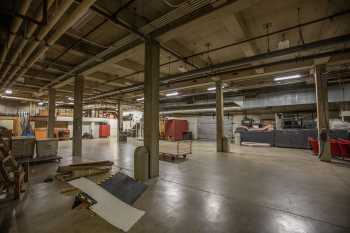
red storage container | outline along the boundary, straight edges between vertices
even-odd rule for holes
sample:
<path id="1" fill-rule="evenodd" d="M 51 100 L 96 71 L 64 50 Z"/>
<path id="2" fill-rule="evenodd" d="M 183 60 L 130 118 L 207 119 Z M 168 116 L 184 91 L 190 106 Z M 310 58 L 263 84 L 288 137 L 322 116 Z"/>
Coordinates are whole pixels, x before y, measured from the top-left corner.
<path id="1" fill-rule="evenodd" d="M 187 120 L 184 120 L 172 119 L 170 120 L 166 120 L 165 123 L 165 135 L 166 139 L 173 140 L 173 141 L 182 140 L 185 132 L 188 132 L 188 124 Z"/>
<path id="2" fill-rule="evenodd" d="M 109 137 L 110 135 L 110 125 L 106 124 L 101 124 L 99 128 L 99 137 Z"/>
<path id="3" fill-rule="evenodd" d="M 319 149 L 318 140 L 317 140 L 313 138 L 309 137 L 308 140 L 308 141 L 311 146 L 312 152 L 313 150 L 313 155 L 318 155 L 319 151 Z"/>

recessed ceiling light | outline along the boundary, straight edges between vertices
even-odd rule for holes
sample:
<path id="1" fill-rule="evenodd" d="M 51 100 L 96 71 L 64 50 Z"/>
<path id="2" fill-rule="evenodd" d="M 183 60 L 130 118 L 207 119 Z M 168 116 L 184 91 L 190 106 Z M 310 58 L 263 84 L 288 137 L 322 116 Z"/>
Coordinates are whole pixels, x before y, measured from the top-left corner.
<path id="1" fill-rule="evenodd" d="M 274 78 L 274 81 L 279 81 L 293 79 L 301 78 L 302 76 L 299 74 L 294 75 L 286 76 Z"/>
<path id="2" fill-rule="evenodd" d="M 187 72 L 187 70 L 184 66 L 180 66 L 179 65 L 178 70 L 183 73 L 186 72 Z"/>
<path id="3" fill-rule="evenodd" d="M 12 94 L 13 93 L 11 89 L 6 89 L 5 92 L 7 94 Z"/>
<path id="4" fill-rule="evenodd" d="M 174 96 L 178 95 L 178 92 L 174 92 L 166 94 L 167 97 Z"/>
<path id="5" fill-rule="evenodd" d="M 216 87 L 208 87 L 207 90 L 210 91 L 216 90 Z"/>

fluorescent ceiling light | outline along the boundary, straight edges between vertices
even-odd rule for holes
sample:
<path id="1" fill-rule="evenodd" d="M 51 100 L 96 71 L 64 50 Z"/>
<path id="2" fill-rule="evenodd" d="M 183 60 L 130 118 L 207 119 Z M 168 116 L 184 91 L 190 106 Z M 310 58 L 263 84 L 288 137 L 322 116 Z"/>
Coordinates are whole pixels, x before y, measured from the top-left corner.
<path id="1" fill-rule="evenodd" d="M 68 96 L 68 100 L 73 101 L 74 99 L 75 98 L 69 97 Z"/>
<path id="2" fill-rule="evenodd" d="M 38 104 L 39 106 L 43 106 L 44 104 L 44 102 L 39 102 Z"/>
<path id="3" fill-rule="evenodd" d="M 187 71 L 187 70 L 184 66 L 180 66 L 179 65 L 178 70 L 183 73 Z"/>
<path id="4" fill-rule="evenodd" d="M 6 89 L 5 92 L 7 94 L 12 94 L 13 93 L 11 89 Z"/>
<path id="5" fill-rule="evenodd" d="M 178 92 L 174 92 L 166 94 L 167 97 L 174 96 L 178 95 Z"/>
<path id="6" fill-rule="evenodd" d="M 216 90 L 216 87 L 208 87 L 207 90 L 210 91 Z"/>
<path id="7" fill-rule="evenodd" d="M 143 101 L 144 99 L 144 97 L 136 99 L 138 101 Z"/>
<path id="8" fill-rule="evenodd" d="M 286 76 L 274 78 L 274 81 L 279 81 L 293 79 L 301 78 L 301 75 L 299 74 L 294 75 Z"/>

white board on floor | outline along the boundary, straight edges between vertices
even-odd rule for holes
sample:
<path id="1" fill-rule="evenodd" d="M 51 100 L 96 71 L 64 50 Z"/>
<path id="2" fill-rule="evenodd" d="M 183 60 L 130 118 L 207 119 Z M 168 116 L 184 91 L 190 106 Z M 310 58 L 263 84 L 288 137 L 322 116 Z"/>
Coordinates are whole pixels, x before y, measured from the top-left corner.
<path id="1" fill-rule="evenodd" d="M 97 204 L 92 205 L 90 208 L 93 211 L 98 215 L 103 218 L 108 222 L 118 228 L 126 232 L 145 214 L 145 212 L 137 209 L 123 202 L 104 189 L 100 186 L 93 182 L 83 177 L 78 179 L 71 181 L 69 183 L 87 194 L 97 201 Z"/>

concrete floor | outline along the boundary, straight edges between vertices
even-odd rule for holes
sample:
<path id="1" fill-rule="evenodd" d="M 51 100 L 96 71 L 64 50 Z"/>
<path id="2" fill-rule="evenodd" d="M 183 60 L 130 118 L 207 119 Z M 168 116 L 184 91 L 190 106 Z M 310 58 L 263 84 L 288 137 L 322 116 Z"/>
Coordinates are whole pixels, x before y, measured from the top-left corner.
<path id="1" fill-rule="evenodd" d="M 350 168 L 347 164 L 319 162 L 309 151 L 277 148 L 262 148 L 231 146 L 232 153 L 215 153 L 215 143 L 207 142 L 193 142 L 193 154 L 189 160 L 178 164 L 160 161 L 160 177 L 149 182 L 149 186 L 145 193 L 135 203 L 136 207 L 145 210 L 146 214 L 129 232 L 155 233 L 162 232 L 172 233 L 179 232 L 260 232 L 272 233 L 279 232 L 318 232 L 350 232 Z M 43 179 L 54 172 L 58 164 L 50 163 L 33 166 L 31 170 L 31 187 L 27 196 L 15 212 L 13 224 L 10 232 L 22 233 L 81 232 L 121 232 L 97 216 L 93 216 L 88 210 L 71 210 L 73 198 L 62 194 L 55 183 L 43 183 Z M 126 174 L 132 175 L 133 161 L 133 151 L 137 143 L 117 144 L 115 139 L 99 139 L 95 140 L 84 140 L 82 161 L 89 161 L 111 159 Z M 70 141 L 60 143 L 60 153 L 64 158 L 61 163 L 67 164 L 72 162 Z"/>

